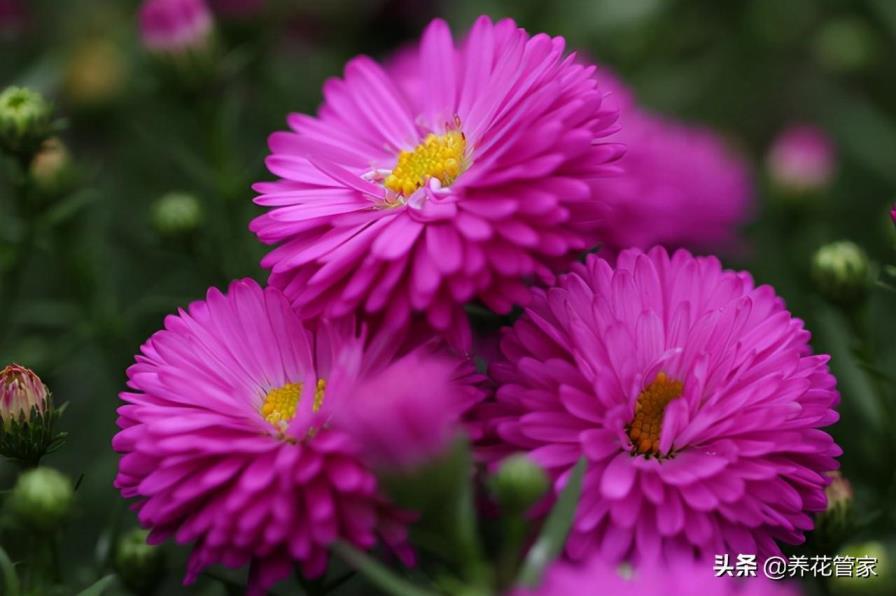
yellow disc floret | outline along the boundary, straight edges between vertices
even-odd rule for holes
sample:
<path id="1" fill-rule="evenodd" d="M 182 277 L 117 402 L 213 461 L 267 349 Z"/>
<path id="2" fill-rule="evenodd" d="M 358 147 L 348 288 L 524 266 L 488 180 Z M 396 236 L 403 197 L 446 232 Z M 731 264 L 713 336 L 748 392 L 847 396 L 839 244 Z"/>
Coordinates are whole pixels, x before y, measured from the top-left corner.
<path id="1" fill-rule="evenodd" d="M 384 184 L 387 189 L 406 197 L 412 194 L 430 179 L 434 178 L 439 180 L 442 186 L 449 186 L 465 168 L 466 139 L 463 133 L 458 130 L 452 130 L 440 135 L 431 133 L 413 151 L 402 151 L 391 174 L 386 177 Z"/>
<path id="2" fill-rule="evenodd" d="M 283 428 L 295 415 L 297 407 L 303 388 L 302 383 L 288 383 L 280 387 L 268 391 L 260 409 L 261 414 L 267 422 L 278 428 Z"/>
<path id="3" fill-rule="evenodd" d="M 638 454 L 660 456 L 660 437 L 665 408 L 671 401 L 681 396 L 683 389 L 683 385 L 681 381 L 670 379 L 665 373 L 660 372 L 654 381 L 647 386 L 638 396 L 635 408 L 635 415 L 627 429 L 628 435 L 632 442 L 635 450 Z"/>

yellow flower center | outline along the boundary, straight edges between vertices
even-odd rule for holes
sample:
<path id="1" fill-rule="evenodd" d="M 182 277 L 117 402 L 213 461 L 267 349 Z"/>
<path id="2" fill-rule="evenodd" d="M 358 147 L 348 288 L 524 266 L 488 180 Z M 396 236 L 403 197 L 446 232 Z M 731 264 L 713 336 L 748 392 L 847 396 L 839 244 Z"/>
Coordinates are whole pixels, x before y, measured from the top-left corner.
<path id="1" fill-rule="evenodd" d="M 267 393 L 264 401 L 261 406 L 260 411 L 265 420 L 274 426 L 279 427 L 284 427 L 295 415 L 297 407 L 302 391 L 303 387 L 302 383 L 288 383 L 280 387 L 271 390 Z"/>
<path id="2" fill-rule="evenodd" d="M 442 186 L 449 186 L 465 168 L 466 137 L 460 130 L 452 130 L 440 135 L 431 133 L 413 151 L 401 151 L 394 169 L 384 182 L 386 188 L 405 197 L 410 196 L 432 178 L 438 179 Z"/>
<path id="3" fill-rule="evenodd" d="M 684 384 L 680 381 L 671 379 L 664 373 L 660 372 L 654 381 L 647 386 L 638 396 L 635 408 L 635 416 L 627 428 L 627 432 L 638 454 L 660 456 L 660 437 L 663 419 L 666 407 L 671 401 L 681 396 Z"/>

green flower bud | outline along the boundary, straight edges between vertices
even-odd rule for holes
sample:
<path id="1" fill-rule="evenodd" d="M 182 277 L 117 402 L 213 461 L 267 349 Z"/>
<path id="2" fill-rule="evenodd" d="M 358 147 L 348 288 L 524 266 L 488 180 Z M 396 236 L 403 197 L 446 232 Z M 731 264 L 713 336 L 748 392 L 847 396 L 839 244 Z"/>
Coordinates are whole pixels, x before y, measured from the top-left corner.
<path id="1" fill-rule="evenodd" d="M 853 305 L 863 300 L 870 284 L 870 268 L 868 259 L 864 251 L 854 243 L 847 241 L 840 241 L 823 246 L 816 253 L 813 259 L 812 274 L 819 292 L 831 301 L 846 306 Z"/>
<path id="2" fill-rule="evenodd" d="M 146 595 L 154 592 L 163 576 L 164 560 L 164 555 L 160 548 L 147 543 L 149 531 L 141 529 L 134 529 L 121 537 L 116 547 L 113 562 L 116 571 L 123 582 L 130 590 L 140 595 Z"/>
<path id="3" fill-rule="evenodd" d="M 17 155 L 28 155 L 34 152 L 50 134 L 52 130 L 52 106 L 38 93 L 30 89 L 21 87 L 9 87 L 0 94 L 0 147 L 10 153 Z"/>
<path id="4" fill-rule="evenodd" d="M 825 490 L 828 503 L 825 511 L 816 516 L 816 529 L 812 536 L 823 552 L 831 552 L 838 548 L 851 533 L 853 526 L 853 490 L 849 481 L 841 475 L 840 471 L 835 471 L 828 474 L 832 481 Z"/>
<path id="5" fill-rule="evenodd" d="M 38 531 L 50 531 L 58 527 L 68 514 L 71 507 L 73 496 L 72 484 L 66 476 L 54 469 L 46 467 L 38 467 L 21 474 L 9 497 L 7 505 L 16 520 L 26 527 Z"/>
<path id="6" fill-rule="evenodd" d="M 16 364 L 11 364 L 0 371 L 0 455 L 13 459 L 28 465 L 37 465 L 42 457 L 60 446 L 65 435 L 54 431 L 55 424 L 64 408 L 55 409 L 49 390 L 34 372 Z"/>
<path id="7" fill-rule="evenodd" d="M 874 29 L 866 20 L 855 17 L 847 17 L 832 20 L 825 24 L 817 34 L 814 44 L 815 54 L 818 60 L 824 67 L 837 72 L 856 72 L 872 64 L 877 60 L 880 50 L 880 41 Z"/>
<path id="8" fill-rule="evenodd" d="M 545 494 L 549 487 L 549 480 L 543 469 L 523 454 L 517 454 L 509 457 L 503 461 L 498 470 L 489 480 L 489 485 L 500 506 L 510 512 L 522 512 L 527 510 L 532 506 Z"/>
<path id="9" fill-rule="evenodd" d="M 834 566 L 837 562 L 837 556 L 842 561 L 853 563 L 851 574 L 831 577 L 831 585 L 835 593 L 844 596 L 855 596 L 860 595 L 875 596 L 893 593 L 893 578 L 891 577 L 889 556 L 886 548 L 882 543 L 874 541 L 860 544 L 852 544 L 840 550 L 834 560 Z"/>
<path id="10" fill-rule="evenodd" d="M 152 218 L 153 224 L 157 231 L 164 235 L 179 235 L 191 232 L 200 226 L 202 219 L 202 208 L 198 199 L 192 195 L 180 192 L 173 192 L 165 195 L 156 201 L 152 208 Z"/>

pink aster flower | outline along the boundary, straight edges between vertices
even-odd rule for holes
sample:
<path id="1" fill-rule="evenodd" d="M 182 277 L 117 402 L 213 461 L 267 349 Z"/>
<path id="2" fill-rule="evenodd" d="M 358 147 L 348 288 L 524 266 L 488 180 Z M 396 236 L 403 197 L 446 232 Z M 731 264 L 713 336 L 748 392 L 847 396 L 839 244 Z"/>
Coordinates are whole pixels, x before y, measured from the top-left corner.
<path id="1" fill-rule="evenodd" d="M 139 11 L 139 22 L 141 38 L 145 47 L 151 51 L 173 53 L 179 53 L 205 47 L 209 41 L 213 26 L 212 14 L 203 0 L 145 0 Z"/>
<path id="2" fill-rule="evenodd" d="M 334 419 L 334 427 L 343 430 L 353 438 L 360 448 L 365 462 L 376 468 L 394 470 L 412 469 L 445 452 L 454 438 L 460 433 L 460 417 L 474 405 L 483 399 L 486 394 L 476 386 L 481 379 L 469 365 L 459 370 L 457 360 L 425 349 L 418 349 L 397 361 L 381 372 L 359 383 Z M 425 397 L 420 395 L 423 388 L 427 388 Z"/>
<path id="3" fill-rule="evenodd" d="M 611 73 L 601 69 L 600 80 L 620 109 L 620 131 L 612 138 L 626 146 L 626 153 L 619 162 L 623 175 L 607 182 L 607 200 L 610 210 L 601 228 L 601 239 L 612 252 L 631 247 L 646 249 L 657 244 L 669 247 L 689 247 L 707 249 L 736 245 L 737 230 L 749 215 L 752 198 L 752 187 L 749 168 L 744 158 L 734 152 L 716 132 L 705 127 L 688 124 L 651 113 L 638 106 L 632 93 Z"/>
<path id="4" fill-rule="evenodd" d="M 550 281 L 554 271 L 578 251 L 592 247 L 601 204 L 596 181 L 616 169 L 610 164 L 621 153 L 618 145 L 602 142 L 614 129 L 615 112 L 607 108 L 592 68 L 577 64 L 573 56 L 564 56 L 564 40 L 542 34 L 530 36 L 508 19 L 495 24 L 481 16 L 463 43 L 455 44 L 445 22 L 436 19 L 426 30 L 416 55 L 387 70 L 365 56 L 349 61 L 343 79 L 331 79 L 324 87 L 325 101 L 317 117 L 295 114 L 288 119 L 292 131 L 272 134 L 267 165 L 280 181 L 256 184 L 258 204 L 270 209 L 252 222 L 251 228 L 265 244 L 280 244 L 261 263 L 272 270 L 270 283 L 281 288 L 306 318 L 324 314 L 333 318 L 358 310 L 380 315 L 389 327 L 402 326 L 414 311 L 425 313 L 430 325 L 467 349 L 471 338 L 462 304 L 477 298 L 501 314 L 529 298 L 526 282 L 533 278 Z"/>
<path id="5" fill-rule="evenodd" d="M 773 143 L 768 155 L 767 164 L 770 178 L 777 187 L 785 191 L 797 194 L 817 191 L 827 186 L 833 178 L 836 167 L 836 151 L 833 143 L 825 132 L 813 125 L 805 124 L 797 124 L 789 127 L 780 133 Z"/>
<path id="6" fill-rule="evenodd" d="M 552 474 L 558 490 L 581 455 L 588 461 L 582 496 L 566 548 L 573 560 L 597 552 L 609 560 L 651 560 L 684 553 L 708 557 L 722 553 L 779 554 L 778 541 L 796 545 L 814 525 L 809 512 L 825 511 L 826 472 L 836 468 L 840 449 L 822 428 L 836 421 L 839 396 L 825 355 L 812 355 L 802 321 L 792 317 L 770 286 L 755 287 L 749 274 L 723 270 L 716 258 L 695 258 L 682 249 L 670 257 L 662 247 L 647 253 L 632 249 L 620 253 L 615 268 L 593 256 L 547 291 L 536 291 L 532 304 L 502 340 L 503 359 L 490 368 L 498 387 L 496 401 L 479 411 L 492 435 L 483 439 L 482 456 L 493 461 L 508 452 L 525 451 Z"/>
<path id="7" fill-rule="evenodd" d="M 360 462 L 357 446 L 346 433 L 330 427 L 330 419 L 349 404 L 349 396 L 359 381 L 389 369 L 398 343 L 392 335 L 367 339 L 355 335 L 352 322 L 322 323 L 313 331 L 301 323 L 280 291 L 246 280 L 234 282 L 226 295 L 212 288 L 205 299 L 166 319 L 164 329 L 151 336 L 128 371 L 130 391 L 120 394 L 126 404 L 118 409 L 120 431 L 113 440 L 114 449 L 123 454 L 115 484 L 125 498 L 135 498 L 140 523 L 151 530 L 150 538 L 155 544 L 172 535 L 180 543 L 195 543 L 185 582 L 192 582 L 206 565 L 218 563 L 234 567 L 251 562 L 250 588 L 258 594 L 290 572 L 295 560 L 309 578 L 324 572 L 328 546 L 338 538 L 365 549 L 374 545 L 378 536 L 408 563 L 413 557 L 406 543 L 407 514 L 395 510 L 380 496 L 374 475 Z M 418 399 L 446 390 L 436 383 L 418 386 Z M 389 399 L 390 386 L 381 384 L 369 399 Z"/>
<path id="8" fill-rule="evenodd" d="M 773 581 L 761 576 L 744 578 L 730 577 L 726 575 L 717 578 L 713 568 L 713 561 L 679 561 L 674 565 L 661 565 L 655 564 L 641 565 L 636 568 L 612 566 L 599 557 L 593 557 L 583 564 L 576 564 L 565 561 L 555 562 L 548 570 L 541 586 L 531 590 L 516 590 L 512 596 L 566 596 L 583 593 L 582 588 L 609 595 L 637 594 L 643 596 L 797 596 L 800 592 L 794 583 Z"/>

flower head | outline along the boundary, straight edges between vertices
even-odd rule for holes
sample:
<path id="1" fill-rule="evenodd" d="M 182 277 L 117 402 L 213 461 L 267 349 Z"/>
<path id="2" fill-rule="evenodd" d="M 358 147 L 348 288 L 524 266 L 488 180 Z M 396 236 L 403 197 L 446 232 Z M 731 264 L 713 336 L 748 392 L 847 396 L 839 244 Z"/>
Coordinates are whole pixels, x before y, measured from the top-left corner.
<path id="1" fill-rule="evenodd" d="M 69 513 L 74 494 L 70 479 L 53 468 L 38 467 L 28 470 L 20 475 L 9 497 L 7 505 L 17 521 L 30 529 L 42 532 L 48 532 L 56 529 Z"/>
<path id="2" fill-rule="evenodd" d="M 141 38 L 145 47 L 151 51 L 178 54 L 193 50 L 205 48 L 208 44 L 213 27 L 212 14 L 203 0 L 145 0 L 139 11 L 139 22 Z"/>
<path id="3" fill-rule="evenodd" d="M 631 249 L 620 254 L 615 268 L 594 256 L 546 291 L 536 291 L 532 304 L 502 340 L 503 360 L 492 365 L 491 372 L 498 385 L 496 400 L 479 411 L 490 433 L 481 440 L 483 458 L 498 461 L 507 452 L 525 451 L 552 474 L 558 491 L 581 455 L 588 460 L 582 495 L 566 550 L 575 560 L 597 551 L 609 560 L 649 560 L 684 551 L 705 556 L 729 552 L 768 554 L 780 552 L 777 542 L 800 543 L 813 524 L 810 513 L 826 509 L 824 489 L 841 450 L 821 428 L 839 418 L 833 408 L 839 399 L 825 356 L 812 355 L 802 321 L 792 318 L 770 286 L 755 287 L 749 274 L 723 270 L 716 258 L 695 258 L 682 249 L 671 256 L 658 247 L 647 253 Z"/>
<path id="4" fill-rule="evenodd" d="M 824 131 L 814 126 L 805 124 L 796 124 L 783 130 L 774 141 L 767 157 L 767 165 L 770 178 L 777 188 L 789 194 L 800 195 L 821 190 L 829 184 L 834 175 L 836 167 L 836 152 L 833 142 Z"/>
<path id="5" fill-rule="evenodd" d="M 847 306 L 851 306 L 861 302 L 866 295 L 871 283 L 871 268 L 867 254 L 861 247 L 850 241 L 837 241 L 820 247 L 815 253 L 812 263 L 812 276 L 820 293 L 831 301 Z"/>
<path id="6" fill-rule="evenodd" d="M 564 596 L 581 593 L 582 586 L 600 587 L 600 593 L 613 595 L 634 594 L 642 596 L 797 596 L 800 592 L 794 584 L 786 582 L 777 582 L 761 577 L 738 578 L 725 576 L 715 577 L 712 560 L 702 561 L 680 560 L 674 565 L 647 564 L 634 567 L 610 565 L 599 557 L 593 557 L 583 564 L 576 564 L 565 561 L 555 562 L 548 570 L 542 585 L 535 589 L 515 591 L 513 596 Z"/>
<path id="7" fill-rule="evenodd" d="M 51 104 L 39 93 L 28 88 L 11 86 L 0 92 L 0 148 L 13 154 L 24 154 L 30 156 L 51 133 L 53 109 Z"/>
<path id="8" fill-rule="evenodd" d="M 126 498 L 135 498 L 141 524 L 151 530 L 151 543 L 172 536 L 180 543 L 194 542 L 186 581 L 192 581 L 204 567 L 216 562 L 235 567 L 251 562 L 250 585 L 257 594 L 290 572 L 295 561 L 310 578 L 324 572 L 329 544 L 339 538 L 362 548 L 372 547 L 379 537 L 405 559 L 412 557 L 405 542 L 407 516 L 384 501 L 372 474 L 360 460 L 358 447 L 348 434 L 331 426 L 331 421 L 344 406 L 366 408 L 367 404 L 352 404 L 351 393 L 360 381 L 383 371 L 397 358 L 394 336 L 358 337 L 351 321 L 305 327 L 279 291 L 248 280 L 234 282 L 226 294 L 211 289 L 206 299 L 166 319 L 165 328 L 149 338 L 128 373 L 130 391 L 122 393 L 118 433 L 112 444 L 123 455 L 115 484 Z M 424 400 L 444 387 L 423 384 L 416 397 Z M 369 399 L 389 399 L 387 386 L 383 395 L 369 395 Z"/>
<path id="9" fill-rule="evenodd" d="M 427 28 L 418 50 L 386 69 L 364 56 L 348 62 L 343 79 L 331 79 L 324 87 L 325 102 L 316 118 L 295 113 L 288 118 L 292 131 L 272 134 L 267 165 L 280 181 L 256 184 L 258 204 L 270 209 L 250 224 L 263 243 L 280 244 L 261 263 L 272 270 L 270 283 L 281 288 L 305 317 L 342 315 L 357 310 L 380 314 L 390 327 L 402 326 L 414 311 L 424 312 L 430 325 L 468 349 L 469 331 L 462 304 L 476 298 L 502 314 L 528 299 L 527 279 L 552 280 L 552 272 L 576 252 L 592 246 L 602 203 L 596 181 L 615 170 L 609 163 L 619 156 L 619 146 L 602 142 L 614 129 L 615 112 L 607 108 L 591 67 L 582 66 L 564 52 L 564 40 L 541 34 L 531 37 L 508 19 L 495 24 L 482 16 L 462 43 L 455 44 L 445 23 L 437 19 Z"/>
<path id="10" fill-rule="evenodd" d="M 10 421 L 30 418 L 33 409 L 39 414 L 43 414 L 46 410 L 49 395 L 46 387 L 39 377 L 31 370 L 16 364 L 11 364 L 0 370 L 0 420 L 5 423 Z"/>
<path id="11" fill-rule="evenodd" d="M 716 132 L 705 127 L 688 124 L 651 113 L 637 105 L 633 94 L 611 73 L 602 69 L 599 79 L 620 109 L 620 131 L 612 138 L 626 146 L 626 153 L 619 162 L 623 175 L 608 181 L 607 201 L 610 209 L 601 227 L 601 241 L 613 252 L 632 247 L 646 249 L 656 244 L 672 247 L 716 248 L 736 245 L 737 229 L 749 216 L 753 195 L 748 164 Z"/>

